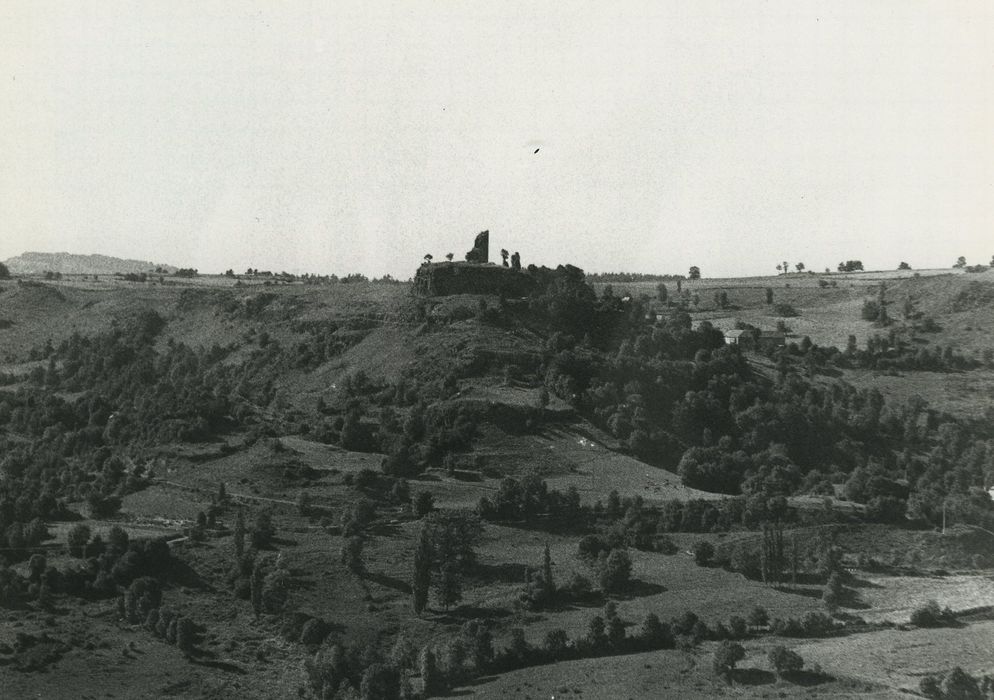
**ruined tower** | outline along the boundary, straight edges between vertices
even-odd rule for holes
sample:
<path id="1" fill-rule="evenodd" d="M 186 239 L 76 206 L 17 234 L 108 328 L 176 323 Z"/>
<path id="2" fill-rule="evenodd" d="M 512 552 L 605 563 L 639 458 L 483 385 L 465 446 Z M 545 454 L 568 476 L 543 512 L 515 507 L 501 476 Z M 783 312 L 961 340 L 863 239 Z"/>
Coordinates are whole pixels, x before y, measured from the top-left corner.
<path id="1" fill-rule="evenodd" d="M 467 253 L 465 257 L 467 262 L 484 264 L 489 262 L 489 230 L 480 233 L 475 237 L 473 249 Z"/>

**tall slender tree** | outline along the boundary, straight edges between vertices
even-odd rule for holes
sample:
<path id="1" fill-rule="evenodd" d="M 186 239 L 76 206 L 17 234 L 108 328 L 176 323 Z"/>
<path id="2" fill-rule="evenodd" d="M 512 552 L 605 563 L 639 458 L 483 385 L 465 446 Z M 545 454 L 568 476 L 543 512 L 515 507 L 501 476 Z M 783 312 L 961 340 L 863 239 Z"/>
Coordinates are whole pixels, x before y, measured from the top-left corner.
<path id="1" fill-rule="evenodd" d="M 427 530 L 423 525 L 419 531 L 415 545 L 412 585 L 412 606 L 415 613 L 420 614 L 424 609 L 427 603 L 431 581 L 431 574 L 433 554 L 433 550 Z"/>

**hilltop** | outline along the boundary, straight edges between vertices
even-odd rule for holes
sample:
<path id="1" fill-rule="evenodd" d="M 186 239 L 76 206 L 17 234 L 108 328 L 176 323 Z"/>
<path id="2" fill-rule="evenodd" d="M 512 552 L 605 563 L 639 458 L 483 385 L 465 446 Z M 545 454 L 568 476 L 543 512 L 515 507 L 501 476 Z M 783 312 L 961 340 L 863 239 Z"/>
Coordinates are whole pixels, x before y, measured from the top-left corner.
<path id="1" fill-rule="evenodd" d="M 107 275 L 158 271 L 169 275 L 177 269 L 173 266 L 138 260 L 118 258 L 99 254 L 74 254 L 66 252 L 51 253 L 37 252 L 27 252 L 8 259 L 5 263 L 13 275 L 34 275 L 49 272 L 71 275 Z"/>

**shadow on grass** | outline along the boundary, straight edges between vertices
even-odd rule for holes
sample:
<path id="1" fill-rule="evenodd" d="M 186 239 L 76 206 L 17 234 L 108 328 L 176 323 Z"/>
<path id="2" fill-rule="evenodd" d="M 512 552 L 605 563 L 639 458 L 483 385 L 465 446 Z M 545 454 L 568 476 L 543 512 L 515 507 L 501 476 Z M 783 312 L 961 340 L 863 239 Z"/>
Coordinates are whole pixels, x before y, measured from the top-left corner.
<path id="1" fill-rule="evenodd" d="M 858 588 L 881 589 L 885 587 L 881 585 L 864 579 L 854 578 L 846 585 L 853 588 Z"/>
<path id="2" fill-rule="evenodd" d="M 823 684 L 831 681 L 832 677 L 823 673 L 817 673 L 813 671 L 803 670 L 784 674 L 784 679 L 796 685 L 804 687 L 811 687 Z"/>
<path id="3" fill-rule="evenodd" d="M 732 679 L 733 683 L 752 686 L 770 684 L 776 680 L 775 674 L 766 670 L 754 668 L 737 668 L 732 671 Z"/>
<path id="4" fill-rule="evenodd" d="M 366 572 L 363 576 L 364 579 L 385 587 L 391 588 L 406 594 L 410 594 L 412 590 L 411 585 L 397 578 L 389 576 L 385 574 L 378 573 Z"/>
<path id="5" fill-rule="evenodd" d="M 665 586 L 640 580 L 632 580 L 624 590 L 610 596 L 622 600 L 631 600 L 636 598 L 645 597 L 658 594 L 666 591 Z"/>
<path id="6" fill-rule="evenodd" d="M 217 669 L 223 671 L 240 675 L 246 675 L 248 672 L 240 666 L 232 662 L 206 660 L 197 658 L 189 655 L 188 659 L 194 665 Z"/>
<path id="7" fill-rule="evenodd" d="M 474 567 L 473 575 L 489 583 L 495 582 L 524 584 L 526 574 L 531 567 L 518 563 L 505 563 L 496 565 L 477 563 Z"/>
<path id="8" fill-rule="evenodd" d="M 473 606 L 461 606 L 447 611 L 436 611 L 436 621 L 442 624 L 460 624 L 468 620 L 477 619 L 501 619 L 509 616 L 513 613 L 505 608 L 488 608 Z"/>
<path id="9" fill-rule="evenodd" d="M 777 590 L 783 593 L 791 594 L 811 598 L 820 599 L 823 594 L 823 590 L 820 588 L 783 585 L 777 588 Z"/>
<path id="10" fill-rule="evenodd" d="M 168 582 L 179 585 L 184 587 L 197 589 L 213 593 L 217 590 L 210 584 L 187 563 L 177 557 L 173 557 L 170 561 L 166 578 Z"/>

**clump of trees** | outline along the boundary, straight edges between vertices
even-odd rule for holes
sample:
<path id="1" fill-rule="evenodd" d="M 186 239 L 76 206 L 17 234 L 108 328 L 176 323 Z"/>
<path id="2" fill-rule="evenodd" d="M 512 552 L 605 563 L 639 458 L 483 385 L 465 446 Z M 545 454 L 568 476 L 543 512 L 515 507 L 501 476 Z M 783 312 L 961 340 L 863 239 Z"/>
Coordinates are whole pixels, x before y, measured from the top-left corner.
<path id="1" fill-rule="evenodd" d="M 803 658 L 796 652 L 781 645 L 777 645 L 770 649 L 768 653 L 768 658 L 770 665 L 774 670 L 778 678 L 785 678 L 802 670 L 804 665 Z"/>
<path id="2" fill-rule="evenodd" d="M 922 695 L 933 700 L 982 700 L 994 696 L 994 676 L 987 674 L 978 679 L 965 671 L 959 666 L 955 666 L 948 672 L 944 674 L 930 674 L 923 677 L 920 682 L 919 688 Z"/>
<path id="3" fill-rule="evenodd" d="M 910 622 L 919 627 L 935 627 L 954 626 L 958 623 L 955 614 L 949 607 L 941 608 L 935 599 L 931 599 L 911 613 Z"/>
<path id="4" fill-rule="evenodd" d="M 461 599 L 464 579 L 476 563 L 475 547 L 482 533 L 482 525 L 477 515 L 469 511 L 448 510 L 431 512 L 423 520 L 414 545 L 415 554 L 412 581 L 412 607 L 419 615 L 427 606 L 430 591 L 434 590 L 439 603 L 447 610 Z"/>

